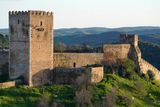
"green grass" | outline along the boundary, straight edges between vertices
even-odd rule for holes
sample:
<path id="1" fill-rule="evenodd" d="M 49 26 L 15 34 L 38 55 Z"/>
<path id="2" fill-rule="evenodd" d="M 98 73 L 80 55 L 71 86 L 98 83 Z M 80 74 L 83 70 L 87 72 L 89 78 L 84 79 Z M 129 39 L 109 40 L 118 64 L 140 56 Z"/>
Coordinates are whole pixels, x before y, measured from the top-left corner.
<path id="1" fill-rule="evenodd" d="M 144 79 L 138 76 L 136 80 L 135 80 L 124 78 L 114 74 L 106 74 L 105 77 L 102 82 L 99 83 L 95 85 L 90 86 L 91 96 L 91 101 L 93 105 L 97 103 L 97 102 L 101 102 L 103 98 L 103 96 L 107 95 L 114 89 L 116 89 L 116 106 L 119 107 L 127 107 L 125 106 L 132 107 L 159 107 L 160 105 L 160 82 L 153 80 L 155 81 L 147 81 Z M 34 88 L 30 88 L 27 86 L 22 86 L 4 89 L 0 89 L 0 107 L 36 107 L 38 102 L 39 102 L 42 97 L 47 94 L 50 100 L 49 99 L 49 104 L 51 104 L 51 102 L 57 102 L 61 104 L 65 105 L 65 107 L 75 107 L 75 91 L 76 91 L 74 87 L 69 85 L 54 85 L 50 86 L 43 86 Z"/>
<path id="2" fill-rule="evenodd" d="M 30 88 L 26 86 L 15 87 L 6 89 L 0 89 L 0 107 L 34 107 L 38 104 L 37 103 L 44 94 L 48 94 L 50 99 L 51 99 L 57 102 L 62 103 L 65 105 L 73 105 L 74 103 L 73 99 L 74 95 L 74 88 L 70 86 L 64 85 L 55 85 L 51 86 L 45 86 L 34 88 Z"/>
<path id="3" fill-rule="evenodd" d="M 126 78 L 123 78 L 119 76 L 115 75 L 107 74 L 103 82 L 97 84 L 95 89 L 94 89 L 96 93 L 94 93 L 94 100 L 100 100 L 96 98 L 98 95 L 100 99 L 104 94 L 110 93 L 109 92 L 113 89 L 111 88 L 115 88 L 116 90 L 116 97 L 117 95 L 118 99 L 120 98 L 126 98 L 131 102 L 130 104 L 126 104 L 126 99 L 122 99 L 121 101 L 117 102 L 117 106 L 123 106 L 136 107 L 134 106 L 143 107 L 159 107 L 160 105 L 160 82 L 154 80 L 154 85 L 153 82 L 149 81 L 147 81 L 139 77 L 138 76 L 137 80 L 130 80 Z"/>

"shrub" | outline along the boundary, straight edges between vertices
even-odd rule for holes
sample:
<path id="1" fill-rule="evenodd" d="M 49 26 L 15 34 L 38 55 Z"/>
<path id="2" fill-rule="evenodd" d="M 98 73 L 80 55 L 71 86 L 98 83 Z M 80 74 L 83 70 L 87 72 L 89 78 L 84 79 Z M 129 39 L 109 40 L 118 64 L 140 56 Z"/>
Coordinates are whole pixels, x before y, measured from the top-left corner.
<path id="1" fill-rule="evenodd" d="M 119 68 L 121 68 L 119 72 L 119 75 L 120 73 L 122 77 L 123 76 L 127 78 L 132 79 L 134 78 L 136 73 L 135 72 L 135 65 L 133 61 L 129 59 L 124 59 L 126 60 L 122 60 L 121 63 L 121 67 Z"/>
<path id="2" fill-rule="evenodd" d="M 116 89 L 114 87 L 111 91 L 112 92 L 108 92 L 110 93 L 106 94 L 105 98 L 104 103 L 106 107 L 115 107 L 117 98 L 116 93 Z"/>
<path id="3" fill-rule="evenodd" d="M 154 71 L 148 70 L 147 73 L 149 77 L 150 80 L 154 80 L 155 76 L 156 75 L 152 72 Z"/>
<path id="4" fill-rule="evenodd" d="M 147 95 L 147 91 L 145 89 L 145 85 L 144 81 L 136 81 L 135 84 L 135 89 L 140 97 L 142 98 Z"/>
<path id="5" fill-rule="evenodd" d="M 44 94 L 43 94 L 38 103 L 37 107 L 49 107 L 49 102 L 50 100 L 49 95 L 50 94 L 46 93 Z"/>

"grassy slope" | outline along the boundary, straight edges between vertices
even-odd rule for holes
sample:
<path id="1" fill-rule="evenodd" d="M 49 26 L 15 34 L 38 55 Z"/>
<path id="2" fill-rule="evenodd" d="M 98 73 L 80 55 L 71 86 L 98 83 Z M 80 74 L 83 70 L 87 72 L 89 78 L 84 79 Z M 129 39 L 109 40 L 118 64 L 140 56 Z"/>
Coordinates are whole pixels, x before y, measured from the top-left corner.
<path id="1" fill-rule="evenodd" d="M 114 87 L 116 90 L 116 95 L 119 100 L 121 97 L 121 100 L 117 101 L 117 106 L 127 106 L 136 107 L 134 106 L 143 107 L 156 107 L 160 106 L 160 83 L 156 81 L 154 85 L 149 81 L 147 81 L 139 77 L 138 76 L 136 80 L 130 80 L 125 78 L 119 77 L 121 76 L 107 74 L 102 82 L 99 83 L 91 87 L 92 96 L 92 100 L 93 104 L 97 101 L 101 101 L 103 96 L 108 94 Z M 52 86 L 46 86 L 34 88 L 30 88 L 26 86 L 15 87 L 6 89 L 0 89 L 0 107 L 11 107 L 9 106 L 16 107 L 35 107 L 40 98 L 44 95 L 47 95 L 52 103 L 53 101 L 57 102 L 62 103 L 69 106 L 75 106 L 74 95 L 75 97 L 75 90 L 72 86 L 64 85 L 54 85 Z M 131 102 L 127 104 L 126 105 L 127 102 Z"/>
<path id="2" fill-rule="evenodd" d="M 150 82 L 143 79 L 139 77 L 138 78 L 137 80 L 131 80 L 120 77 L 116 75 L 107 75 L 104 81 L 98 84 L 97 87 L 101 87 L 97 89 L 97 90 L 101 90 L 102 93 L 103 91 L 103 94 L 108 93 L 109 93 L 108 89 L 110 89 L 110 91 L 113 87 L 117 89 L 116 94 L 118 98 L 123 97 L 127 98 L 128 99 L 126 100 L 124 99 L 123 101 L 119 101 L 117 105 L 118 106 L 127 106 L 136 107 L 134 106 L 141 107 L 156 107 L 160 106 L 160 87 L 159 82 L 155 81 L 154 80 L 155 85 L 154 85 Z M 126 103 L 127 100 L 131 100 L 129 101 L 132 102 L 128 105 Z M 105 87 L 102 91 L 102 87 Z M 96 93 L 101 92 L 99 91 Z"/>

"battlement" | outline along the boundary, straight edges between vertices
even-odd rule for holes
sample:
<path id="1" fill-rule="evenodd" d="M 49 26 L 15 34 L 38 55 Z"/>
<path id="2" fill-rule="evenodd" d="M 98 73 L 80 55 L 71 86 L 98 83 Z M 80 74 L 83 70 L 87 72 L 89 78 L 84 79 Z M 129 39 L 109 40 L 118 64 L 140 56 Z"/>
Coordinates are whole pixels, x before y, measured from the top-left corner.
<path id="1" fill-rule="evenodd" d="M 138 46 L 138 35 L 136 34 L 120 34 L 120 42 L 123 43 L 128 43 L 135 46 Z"/>
<path id="2" fill-rule="evenodd" d="M 18 15 L 38 15 L 43 16 L 41 15 L 52 16 L 53 14 L 53 12 L 37 11 L 31 10 L 27 11 L 9 11 L 9 15 L 11 16 Z"/>

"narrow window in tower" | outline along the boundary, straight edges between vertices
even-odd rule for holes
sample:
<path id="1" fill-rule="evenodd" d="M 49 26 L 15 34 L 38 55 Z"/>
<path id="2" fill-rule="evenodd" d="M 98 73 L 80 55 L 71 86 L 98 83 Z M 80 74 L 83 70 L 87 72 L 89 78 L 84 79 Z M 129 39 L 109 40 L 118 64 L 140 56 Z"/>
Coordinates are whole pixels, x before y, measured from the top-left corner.
<path id="1" fill-rule="evenodd" d="M 42 24 L 42 20 L 40 23 L 40 26 L 42 26 L 43 22 Z"/>
<path id="2" fill-rule="evenodd" d="M 20 21 L 19 20 L 18 18 L 18 25 Z"/>
<path id="3" fill-rule="evenodd" d="M 73 66 L 74 67 L 76 67 L 76 63 L 74 61 Z"/>

